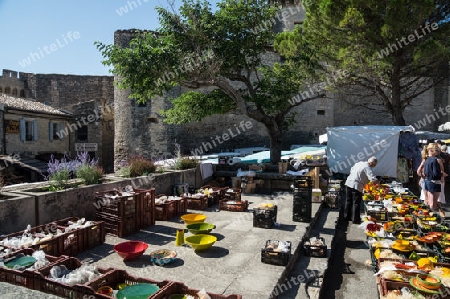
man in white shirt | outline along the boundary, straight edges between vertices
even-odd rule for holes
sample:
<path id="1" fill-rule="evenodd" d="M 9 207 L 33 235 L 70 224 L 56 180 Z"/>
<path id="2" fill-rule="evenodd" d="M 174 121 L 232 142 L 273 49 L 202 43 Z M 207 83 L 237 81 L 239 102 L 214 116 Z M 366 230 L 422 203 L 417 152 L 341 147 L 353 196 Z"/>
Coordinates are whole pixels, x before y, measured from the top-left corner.
<path id="1" fill-rule="evenodd" d="M 344 220 L 351 221 L 355 224 L 360 224 L 361 220 L 360 213 L 364 186 L 370 181 L 379 186 L 379 181 L 373 173 L 372 170 L 377 164 L 377 158 L 373 156 L 368 159 L 367 163 L 364 161 L 358 162 L 351 168 L 350 173 L 345 183 L 346 189 L 346 200 L 344 210 Z"/>

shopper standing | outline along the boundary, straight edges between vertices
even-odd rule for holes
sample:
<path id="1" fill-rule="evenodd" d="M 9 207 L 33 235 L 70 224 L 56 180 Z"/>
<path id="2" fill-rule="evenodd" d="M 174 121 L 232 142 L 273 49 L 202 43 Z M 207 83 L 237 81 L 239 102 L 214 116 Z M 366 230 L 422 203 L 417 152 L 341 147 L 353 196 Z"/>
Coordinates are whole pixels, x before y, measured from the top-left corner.
<path id="1" fill-rule="evenodd" d="M 425 203 L 431 208 L 429 209 L 436 210 L 438 207 L 437 201 L 441 190 L 441 181 L 444 175 L 444 169 L 443 164 L 441 159 L 438 159 L 439 152 L 438 143 L 430 143 L 427 147 L 428 152 L 428 156 L 423 165 L 423 170 L 420 174 L 425 180 L 425 184 L 424 186 L 426 191 L 426 199 Z"/>
<path id="2" fill-rule="evenodd" d="M 360 217 L 363 191 L 365 185 L 370 181 L 374 183 L 375 185 L 379 185 L 379 181 L 373 173 L 372 170 L 377 164 L 377 158 L 373 156 L 369 158 L 367 162 L 365 161 L 358 162 L 351 168 L 350 173 L 345 183 L 346 189 L 346 199 L 344 211 L 344 220 L 351 221 L 355 224 L 361 224 L 361 215 Z"/>

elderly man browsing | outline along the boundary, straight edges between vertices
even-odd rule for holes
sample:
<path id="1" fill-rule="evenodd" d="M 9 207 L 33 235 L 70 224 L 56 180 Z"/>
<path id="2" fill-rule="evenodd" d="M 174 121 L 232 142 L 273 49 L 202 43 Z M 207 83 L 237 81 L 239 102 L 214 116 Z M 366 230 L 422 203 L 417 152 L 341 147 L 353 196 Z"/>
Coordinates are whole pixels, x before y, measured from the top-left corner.
<path id="1" fill-rule="evenodd" d="M 362 161 L 357 163 L 351 168 L 350 173 L 345 183 L 346 189 L 346 198 L 344 210 L 344 219 L 347 221 L 351 221 L 355 224 L 361 224 L 361 218 L 360 213 L 364 186 L 370 181 L 377 185 L 380 183 L 374 174 L 373 174 L 372 170 L 377 164 L 377 158 L 373 156 L 366 161 Z"/>

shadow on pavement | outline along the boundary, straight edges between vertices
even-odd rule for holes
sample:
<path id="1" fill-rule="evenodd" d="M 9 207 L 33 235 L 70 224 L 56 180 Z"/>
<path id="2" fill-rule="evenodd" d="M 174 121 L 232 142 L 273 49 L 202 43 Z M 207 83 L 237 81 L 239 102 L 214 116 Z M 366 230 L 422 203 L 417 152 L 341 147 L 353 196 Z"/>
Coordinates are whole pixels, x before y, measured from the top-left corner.
<path id="1" fill-rule="evenodd" d="M 345 262 L 345 251 L 347 244 L 347 235 L 348 222 L 343 219 L 343 209 L 341 205 L 338 221 L 336 223 L 335 234 L 331 246 L 331 251 L 332 253 L 329 258 L 327 270 L 325 271 L 322 286 L 319 294 L 319 298 L 327 299 L 331 299 L 335 298 L 335 291 L 340 289 L 343 281 L 343 274 L 350 274 L 355 273 L 350 269 L 351 265 Z M 363 242 L 362 244 L 350 244 L 350 246 L 366 246 Z"/>

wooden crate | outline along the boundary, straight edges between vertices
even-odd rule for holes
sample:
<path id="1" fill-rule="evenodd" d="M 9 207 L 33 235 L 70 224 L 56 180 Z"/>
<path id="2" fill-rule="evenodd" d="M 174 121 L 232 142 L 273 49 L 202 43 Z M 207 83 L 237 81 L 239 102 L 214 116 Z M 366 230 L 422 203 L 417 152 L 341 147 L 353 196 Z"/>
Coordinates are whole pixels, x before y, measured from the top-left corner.
<path id="1" fill-rule="evenodd" d="M 204 195 L 202 195 L 202 196 L 198 198 L 194 197 L 184 197 L 186 201 L 187 207 L 187 209 L 198 210 L 205 210 L 208 206 L 208 197 Z"/>
<path id="2" fill-rule="evenodd" d="M 43 225 L 32 227 L 27 233 L 25 230 L 3 236 L 0 237 L 0 241 L 5 241 L 6 239 L 19 238 L 25 234 L 28 234 L 34 238 L 38 237 L 42 238 L 41 241 L 35 244 L 28 247 L 34 250 L 43 250 L 47 254 L 51 256 L 57 256 L 61 255 L 61 246 L 60 248 L 61 240 L 61 235 L 57 235 L 57 231 L 58 227 L 55 222 Z"/>
<path id="3" fill-rule="evenodd" d="M 241 200 L 241 196 L 242 192 L 240 188 L 225 188 L 223 198 L 222 200 L 233 200 L 237 201 Z"/>
<path id="4" fill-rule="evenodd" d="M 4 267 L 0 267 L 0 281 L 6 282 L 12 284 L 17 285 L 31 289 L 36 289 L 34 277 L 35 277 L 35 271 L 26 269 L 23 270 L 11 269 Z M 3 255 L 3 259 L 10 259 L 20 255 L 31 256 L 35 251 L 30 248 L 24 248 L 26 249 L 21 249 L 11 253 L 4 256 Z M 47 255 L 45 257 L 50 264 L 51 264 L 63 258 Z"/>
<path id="5" fill-rule="evenodd" d="M 167 201 L 164 203 L 155 205 L 155 219 L 161 221 L 166 221 L 171 219 L 176 216 L 176 201 Z"/>
<path id="6" fill-rule="evenodd" d="M 221 200 L 219 204 L 219 209 L 222 210 L 236 212 L 242 212 L 247 211 L 248 207 L 248 201 L 246 200 L 231 200 L 223 199 L 225 200 Z"/>
<path id="7" fill-rule="evenodd" d="M 179 282 L 172 282 L 167 285 L 164 289 L 151 297 L 153 299 L 165 299 L 169 298 L 173 295 L 178 294 L 184 294 L 192 296 L 195 298 L 198 298 L 197 294 L 199 293 L 199 290 L 190 288 L 183 283 Z M 215 294 L 208 292 L 207 293 L 210 299 L 242 299 L 242 295 L 233 294 L 227 295 Z"/>
<path id="8" fill-rule="evenodd" d="M 137 224 L 137 220 L 135 215 L 130 216 L 126 216 L 122 218 L 109 214 L 100 212 L 96 212 L 97 221 L 103 221 L 105 225 L 105 232 L 120 237 L 124 237 L 132 234 L 139 231 Z"/>
<path id="9" fill-rule="evenodd" d="M 79 268 L 83 265 L 77 258 L 73 257 L 66 257 L 36 271 L 35 272 L 34 281 L 35 289 L 42 292 L 67 298 L 76 299 L 85 299 L 85 290 L 81 288 L 77 288 L 74 286 L 69 285 L 49 278 L 51 269 L 55 266 L 62 266 L 66 267 L 69 271 L 73 271 Z M 111 270 L 110 268 L 106 269 L 106 268 L 97 267 L 100 274 L 104 274 Z M 79 283 L 78 286 L 82 286 Z M 90 282 L 86 282 L 86 284 Z"/>
<path id="10" fill-rule="evenodd" d="M 114 287 L 120 284 L 124 283 L 128 285 L 133 285 L 139 283 L 147 283 L 156 285 L 161 289 L 156 293 L 149 298 L 155 298 L 156 295 L 164 292 L 166 286 L 168 286 L 171 282 L 167 280 L 161 281 L 155 281 L 148 278 L 139 277 L 133 276 L 128 273 L 124 270 L 114 269 L 110 269 L 107 273 L 84 285 L 76 288 L 81 290 L 84 292 L 85 298 L 96 299 L 111 299 L 111 297 L 106 295 L 100 294 L 96 292 L 100 287 L 105 286 L 109 286 Z"/>
<path id="11" fill-rule="evenodd" d="M 133 188 L 134 192 L 138 193 L 137 199 L 138 197 L 138 204 L 137 216 L 138 224 L 137 224 L 139 228 L 143 228 L 155 225 L 155 188 L 147 189 L 137 189 Z"/>
<path id="12" fill-rule="evenodd" d="M 97 212 L 107 213 L 115 216 L 121 218 L 132 215 L 137 217 L 137 211 L 141 208 L 138 203 L 142 202 L 139 199 L 142 194 L 135 192 L 131 195 L 122 196 L 120 191 L 112 190 L 112 191 L 96 192 L 95 199 Z"/>

